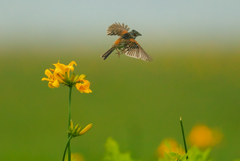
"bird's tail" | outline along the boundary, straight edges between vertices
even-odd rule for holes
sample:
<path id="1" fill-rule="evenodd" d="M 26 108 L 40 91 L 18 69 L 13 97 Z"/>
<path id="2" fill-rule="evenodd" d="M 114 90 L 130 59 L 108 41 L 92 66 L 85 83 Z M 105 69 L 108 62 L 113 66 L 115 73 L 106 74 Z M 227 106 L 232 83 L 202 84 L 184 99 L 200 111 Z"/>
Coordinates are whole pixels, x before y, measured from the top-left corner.
<path id="1" fill-rule="evenodd" d="M 103 58 L 104 61 L 115 49 L 115 47 L 110 48 L 106 53 L 105 53 L 100 56 Z"/>

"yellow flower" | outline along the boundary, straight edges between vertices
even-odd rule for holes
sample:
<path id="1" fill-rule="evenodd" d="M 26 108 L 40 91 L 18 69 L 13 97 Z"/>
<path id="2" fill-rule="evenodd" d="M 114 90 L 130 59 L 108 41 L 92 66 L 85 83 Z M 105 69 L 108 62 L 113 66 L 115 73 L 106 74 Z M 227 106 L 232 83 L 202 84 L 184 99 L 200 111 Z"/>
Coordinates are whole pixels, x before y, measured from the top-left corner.
<path id="1" fill-rule="evenodd" d="M 82 79 L 82 80 L 80 81 L 84 83 L 78 83 L 75 85 L 77 89 L 78 90 L 82 93 L 91 93 L 92 91 L 93 90 L 89 89 L 90 85 L 90 82 L 87 80 Z"/>
<path id="2" fill-rule="evenodd" d="M 50 88 L 54 88 L 54 87 L 58 88 L 60 85 L 57 79 L 56 78 L 55 76 L 54 78 L 54 74 L 52 74 L 50 70 L 46 69 L 45 71 L 45 75 L 49 78 L 42 78 L 42 81 L 45 81 L 43 80 L 49 81 L 48 85 Z"/>
<path id="3" fill-rule="evenodd" d="M 222 139 L 223 136 L 222 133 L 217 130 L 211 129 L 208 126 L 204 125 L 198 125 L 194 126 L 189 135 L 188 138 L 190 144 L 199 148 L 203 149 L 214 146 L 219 143 Z"/>
<path id="4" fill-rule="evenodd" d="M 87 75 L 82 74 L 79 76 L 74 74 L 74 72 L 70 77 L 70 71 L 74 71 L 74 69 L 73 65 L 77 66 L 76 62 L 74 61 L 71 62 L 67 65 L 62 64 L 58 62 L 59 63 L 53 64 L 55 67 L 55 69 L 50 69 L 45 70 L 45 76 L 46 74 L 47 78 L 42 78 L 42 82 L 43 81 L 45 80 L 49 82 L 48 85 L 50 88 L 59 87 L 61 83 L 70 87 L 74 86 L 82 93 L 90 93 L 92 92 L 90 88 L 89 90 L 90 84 L 91 83 L 87 80 L 85 80 L 86 76 Z"/>
<path id="5" fill-rule="evenodd" d="M 79 153 L 72 153 L 71 156 L 71 161 L 84 161 L 85 160 L 83 156 Z M 64 160 L 64 161 L 68 161 L 68 157 L 66 156 Z"/>
<path id="6" fill-rule="evenodd" d="M 70 70 L 73 71 L 74 71 L 74 69 L 73 65 L 74 65 L 78 66 L 77 65 L 75 61 L 70 62 L 69 65 L 66 65 L 59 63 L 59 60 L 57 64 L 53 64 L 55 67 L 56 68 L 51 70 L 54 72 L 54 76 L 60 83 L 64 83 L 69 77 Z"/>
<path id="7" fill-rule="evenodd" d="M 185 153 L 184 151 L 175 140 L 171 138 L 166 138 L 168 139 L 165 139 L 162 141 L 157 149 L 157 154 L 159 158 L 164 158 L 165 153 L 167 153 L 167 154 L 171 152 L 177 153 L 181 155 L 184 155 Z"/>
<path id="8" fill-rule="evenodd" d="M 59 63 L 59 60 L 57 64 L 52 64 L 57 68 L 54 70 L 58 69 L 58 72 L 63 75 L 65 75 L 66 71 L 69 77 L 70 70 L 73 71 L 74 71 L 74 69 L 73 65 L 74 65 L 78 66 L 77 65 L 75 61 L 70 62 L 69 65 L 66 65 Z"/>
<path id="9" fill-rule="evenodd" d="M 70 70 L 73 71 L 74 69 L 73 65 L 77 65 L 75 61 L 73 61 L 67 65 L 62 64 L 58 62 L 57 64 L 52 64 L 57 68 L 53 69 L 50 68 L 50 70 L 45 70 L 45 75 L 49 78 L 42 78 L 42 82 L 44 80 L 49 81 L 49 86 L 50 88 L 59 87 L 59 84 L 64 83 L 66 79 L 65 74 L 66 76 L 66 72 L 69 78 L 69 74 Z M 53 73 L 50 72 L 52 71 Z"/>

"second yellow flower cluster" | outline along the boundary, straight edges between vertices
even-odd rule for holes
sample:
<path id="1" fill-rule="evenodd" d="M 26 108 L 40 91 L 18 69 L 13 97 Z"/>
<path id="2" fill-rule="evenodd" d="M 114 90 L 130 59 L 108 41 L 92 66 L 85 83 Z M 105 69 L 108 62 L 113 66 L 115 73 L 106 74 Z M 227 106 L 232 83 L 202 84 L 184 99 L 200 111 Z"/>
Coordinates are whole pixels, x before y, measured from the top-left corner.
<path id="1" fill-rule="evenodd" d="M 76 128 L 73 128 L 73 123 L 71 119 L 69 128 L 68 133 L 70 134 L 74 137 L 82 135 L 86 133 L 92 126 L 92 124 L 88 124 L 85 128 L 81 130 L 81 128 L 78 124 L 74 127 Z"/>

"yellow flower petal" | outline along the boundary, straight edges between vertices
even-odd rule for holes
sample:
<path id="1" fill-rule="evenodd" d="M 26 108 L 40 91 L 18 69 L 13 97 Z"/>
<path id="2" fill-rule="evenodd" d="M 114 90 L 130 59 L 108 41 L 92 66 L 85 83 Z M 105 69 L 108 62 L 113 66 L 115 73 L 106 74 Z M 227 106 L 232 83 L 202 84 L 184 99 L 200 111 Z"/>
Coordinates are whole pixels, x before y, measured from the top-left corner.
<path id="1" fill-rule="evenodd" d="M 73 130 L 73 121 L 71 119 L 70 124 L 70 129 Z"/>
<path id="2" fill-rule="evenodd" d="M 73 65 L 77 66 L 76 62 L 74 61 L 73 61 L 68 64 L 70 65 L 66 65 L 71 68 L 72 72 L 74 70 Z"/>
<path id="3" fill-rule="evenodd" d="M 48 85 L 49 88 L 54 88 L 53 83 L 51 82 L 49 82 Z"/>
<path id="4" fill-rule="evenodd" d="M 53 83 L 54 88 L 55 87 L 59 87 L 60 85 L 58 81 L 59 80 L 55 80 Z"/>
<path id="5" fill-rule="evenodd" d="M 84 134 L 92 127 L 92 123 L 88 125 L 82 130 L 81 131 L 79 134 L 79 135 L 83 135 Z"/>
<path id="6" fill-rule="evenodd" d="M 61 68 L 56 68 L 54 72 L 54 78 L 58 80 L 60 82 L 58 83 L 63 83 L 65 78 L 64 79 L 65 72 L 60 69 Z"/>
<path id="7" fill-rule="evenodd" d="M 78 79 L 80 81 L 84 80 L 86 77 L 86 75 L 82 74 L 81 74 Z"/>
<path id="8" fill-rule="evenodd" d="M 40 80 L 45 81 L 43 80 L 50 81 L 52 80 L 48 78 L 43 78 Z"/>
<path id="9" fill-rule="evenodd" d="M 75 61 L 71 61 L 68 66 L 73 66 L 73 65 L 77 66 L 77 65 Z"/>
<path id="10" fill-rule="evenodd" d="M 77 83 L 76 86 L 77 90 L 78 90 L 82 93 L 91 93 L 92 91 L 93 90 L 89 89 L 90 85 L 90 82 L 87 80 L 81 80 L 83 81 L 83 85 L 82 83 Z"/>
<path id="11" fill-rule="evenodd" d="M 46 69 L 45 71 L 45 75 L 49 77 L 51 77 L 53 75 L 49 69 Z"/>
<path id="12" fill-rule="evenodd" d="M 70 64 L 66 66 L 65 71 L 66 72 L 68 73 L 68 77 L 69 75 L 70 70 L 73 71 L 74 71 L 74 69 L 73 65 L 74 65 L 78 66 L 77 65 L 75 61 L 73 61 L 69 63 Z"/>
<path id="13" fill-rule="evenodd" d="M 48 84 L 50 88 L 54 88 L 54 87 L 58 88 L 60 85 L 58 81 L 56 80 L 52 82 L 48 82 L 50 83 Z"/>
<path id="14" fill-rule="evenodd" d="M 46 69 L 45 71 L 45 75 L 49 78 L 42 78 L 42 81 L 46 80 L 47 81 L 52 81 L 53 79 L 53 74 L 49 71 L 51 70 Z"/>
<path id="15" fill-rule="evenodd" d="M 66 67 L 66 65 L 59 63 L 59 60 L 57 64 L 52 64 L 54 65 L 56 69 L 54 70 L 58 69 L 62 71 L 61 73 L 65 73 Z"/>

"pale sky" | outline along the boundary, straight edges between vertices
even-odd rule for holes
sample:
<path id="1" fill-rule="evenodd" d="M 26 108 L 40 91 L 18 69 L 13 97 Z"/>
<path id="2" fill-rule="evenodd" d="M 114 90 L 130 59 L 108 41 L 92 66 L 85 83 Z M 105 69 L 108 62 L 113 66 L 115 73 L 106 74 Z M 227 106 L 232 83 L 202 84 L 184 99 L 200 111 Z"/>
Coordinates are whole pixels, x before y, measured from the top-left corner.
<path id="1" fill-rule="evenodd" d="M 140 0 L 136 1 L 126 0 L 117 1 L 111 0 L 72 0 L 68 1 L 52 0 L 43 0 L 39 1 L 29 0 L 0 0 L 0 37 L 1 41 L 23 36 L 30 37 L 42 37 L 65 38 L 86 37 L 90 38 L 95 37 L 97 42 L 99 37 L 105 36 L 107 27 L 115 22 L 123 22 L 129 25 L 130 28 L 139 31 L 143 36 L 156 37 L 160 36 L 164 37 L 180 35 L 207 35 L 212 34 L 223 36 L 240 35 L 240 0 L 193 0 L 169 0 Z"/>

